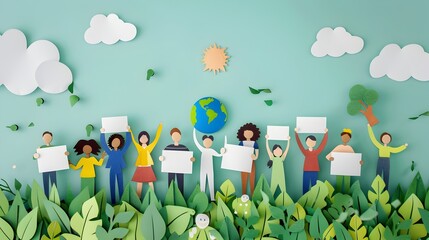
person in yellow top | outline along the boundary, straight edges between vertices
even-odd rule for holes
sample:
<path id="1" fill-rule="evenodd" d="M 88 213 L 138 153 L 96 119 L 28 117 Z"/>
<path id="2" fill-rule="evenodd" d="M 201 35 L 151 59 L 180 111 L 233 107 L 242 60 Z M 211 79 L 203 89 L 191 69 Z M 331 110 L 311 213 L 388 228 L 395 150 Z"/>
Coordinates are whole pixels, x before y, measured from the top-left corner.
<path id="1" fill-rule="evenodd" d="M 71 169 L 76 170 L 82 168 L 80 175 L 81 179 L 81 191 L 87 187 L 91 196 L 93 196 L 95 192 L 95 179 L 96 175 L 94 166 L 101 166 L 107 153 L 103 152 L 99 161 L 90 154 L 98 155 L 101 147 L 99 145 L 93 138 L 89 140 L 79 140 L 74 147 L 75 152 L 79 155 L 83 153 L 86 155 L 80 159 L 76 165 L 73 165 L 69 160 L 69 165 Z"/>
<path id="2" fill-rule="evenodd" d="M 388 132 L 384 132 L 380 135 L 380 139 L 381 143 L 377 141 L 371 126 L 368 123 L 368 130 L 369 136 L 373 144 L 378 148 L 379 152 L 379 157 L 377 167 L 376 174 L 382 176 L 384 181 L 386 185 L 386 190 L 389 184 L 390 166 L 390 157 L 391 153 L 398 153 L 404 151 L 408 147 L 407 143 L 398 147 L 391 147 L 387 145 L 392 141 L 392 137 Z"/>
<path id="3" fill-rule="evenodd" d="M 132 136 L 131 138 L 138 153 L 135 165 L 136 165 L 136 169 L 134 174 L 131 180 L 137 183 L 137 187 L 136 191 L 138 196 L 141 197 L 142 190 L 143 186 L 143 183 L 148 183 L 150 187 L 154 190 L 153 182 L 157 180 L 154 172 L 152 168 L 154 164 L 153 160 L 150 154 L 153 150 L 158 142 L 162 131 L 162 124 L 159 124 L 154 141 L 150 144 L 150 137 L 149 133 L 145 131 L 141 131 L 138 136 L 138 142 L 135 140 L 134 135 L 130 127 L 129 130 Z"/>

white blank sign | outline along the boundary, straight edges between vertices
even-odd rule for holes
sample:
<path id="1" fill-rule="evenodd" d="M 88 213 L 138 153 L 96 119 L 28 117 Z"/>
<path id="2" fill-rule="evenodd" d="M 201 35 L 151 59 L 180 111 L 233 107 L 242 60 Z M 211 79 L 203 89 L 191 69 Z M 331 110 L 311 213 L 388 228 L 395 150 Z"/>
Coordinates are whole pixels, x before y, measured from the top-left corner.
<path id="1" fill-rule="evenodd" d="M 361 174 L 361 166 L 360 162 L 362 158 L 362 154 L 360 153 L 350 153 L 332 152 L 331 156 L 335 159 L 331 162 L 331 175 L 350 176 L 360 176 Z"/>
<path id="2" fill-rule="evenodd" d="M 69 169 L 68 157 L 64 153 L 68 151 L 65 145 L 63 145 L 61 146 L 42 148 L 37 149 L 37 153 L 39 154 L 39 158 L 37 159 L 38 165 L 39 173 L 49 172 L 61 170 Z"/>
<path id="3" fill-rule="evenodd" d="M 179 151 L 167 150 L 163 150 L 162 153 L 163 158 L 164 156 L 164 161 L 162 161 L 161 171 L 163 172 L 170 173 L 175 173 L 192 174 L 192 167 L 193 165 L 191 160 L 190 160 L 193 156 L 193 152 L 191 151 Z"/>
<path id="4" fill-rule="evenodd" d="M 249 147 L 230 144 L 227 144 L 227 139 L 225 136 L 225 144 L 224 149 L 225 147 L 226 151 L 223 155 L 221 166 L 222 169 L 226 169 L 231 170 L 242 172 L 246 172 L 250 173 L 251 171 L 253 159 L 251 157 L 254 152 L 254 148 Z"/>
<path id="5" fill-rule="evenodd" d="M 326 117 L 297 117 L 296 120 L 296 127 L 298 128 L 298 132 L 301 133 L 325 133 L 325 130 L 327 125 L 327 121 Z"/>
<path id="6" fill-rule="evenodd" d="M 269 140 L 288 140 L 289 134 L 289 126 L 269 126 L 271 125 L 267 126 L 267 134 L 269 138 Z"/>
<path id="7" fill-rule="evenodd" d="M 128 120 L 127 116 L 119 116 L 117 117 L 103 117 L 102 120 L 102 128 L 104 128 L 106 134 L 107 133 L 113 133 L 124 132 L 128 132 L 128 128 L 129 124 L 128 125 Z"/>

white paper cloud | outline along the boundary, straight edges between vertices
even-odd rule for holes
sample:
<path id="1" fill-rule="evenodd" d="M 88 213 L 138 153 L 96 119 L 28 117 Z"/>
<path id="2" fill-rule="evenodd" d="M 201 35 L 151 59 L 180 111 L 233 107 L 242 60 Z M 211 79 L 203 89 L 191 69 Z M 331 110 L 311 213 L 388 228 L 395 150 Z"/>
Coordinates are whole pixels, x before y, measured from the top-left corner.
<path id="1" fill-rule="evenodd" d="M 90 44 L 97 44 L 101 42 L 110 45 L 114 44 L 120 40 L 123 41 L 130 41 L 134 39 L 136 35 L 137 31 L 136 27 L 130 23 L 126 23 L 122 20 L 115 14 L 110 14 L 106 17 L 105 15 L 101 14 L 97 14 L 91 19 L 90 26 L 86 31 L 84 35 L 85 41 Z"/>
<path id="2" fill-rule="evenodd" d="M 327 27 L 321 29 L 318 33 L 316 37 L 316 42 L 312 45 L 311 50 L 312 55 L 318 57 L 323 57 L 327 55 L 334 57 L 339 57 L 347 53 L 351 54 L 355 54 L 359 52 L 363 49 L 364 43 L 363 39 L 357 36 L 353 36 L 349 33 L 342 27 L 337 27 L 334 29 Z"/>
<path id="3" fill-rule="evenodd" d="M 384 47 L 378 56 L 371 61 L 370 68 L 370 75 L 375 78 L 379 78 L 386 75 L 391 79 L 397 81 L 405 81 L 412 77 L 420 81 L 429 81 L 429 53 L 425 52 L 422 46 L 415 44 L 408 45 L 402 48 L 396 44 L 389 44 Z"/>
<path id="4" fill-rule="evenodd" d="M 16 29 L 10 29 L 0 36 L 0 85 L 2 84 L 12 93 L 18 95 L 26 95 L 32 93 L 38 86 L 44 91 L 48 93 L 59 93 L 65 91 L 72 81 L 72 75 L 70 69 L 65 65 L 59 61 L 60 57 L 58 49 L 52 42 L 45 40 L 39 40 L 33 43 L 27 48 L 27 41 L 24 33 Z"/>

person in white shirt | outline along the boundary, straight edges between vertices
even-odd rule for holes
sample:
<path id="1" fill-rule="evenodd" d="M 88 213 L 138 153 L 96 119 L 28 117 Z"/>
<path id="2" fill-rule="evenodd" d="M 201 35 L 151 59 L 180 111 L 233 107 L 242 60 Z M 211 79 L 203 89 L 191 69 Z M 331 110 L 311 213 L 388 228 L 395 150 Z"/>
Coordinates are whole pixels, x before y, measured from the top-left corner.
<path id="1" fill-rule="evenodd" d="M 210 134 L 209 136 L 205 135 L 202 137 L 203 143 L 203 147 L 198 141 L 196 135 L 196 131 L 194 128 L 193 134 L 193 138 L 196 146 L 201 151 L 200 176 L 200 186 L 201 192 L 205 192 L 206 186 L 206 180 L 207 178 L 211 201 L 215 201 L 214 194 L 214 187 L 213 164 L 213 157 L 221 157 L 225 152 L 225 148 L 221 148 L 221 154 L 217 153 L 214 149 L 211 148 L 214 138 Z"/>

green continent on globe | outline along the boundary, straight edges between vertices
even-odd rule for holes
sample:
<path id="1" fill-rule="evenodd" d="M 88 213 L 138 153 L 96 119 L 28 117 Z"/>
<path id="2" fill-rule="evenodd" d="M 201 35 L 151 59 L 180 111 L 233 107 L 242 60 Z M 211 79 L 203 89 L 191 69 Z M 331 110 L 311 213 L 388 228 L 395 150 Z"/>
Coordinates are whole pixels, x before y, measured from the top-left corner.
<path id="1" fill-rule="evenodd" d="M 215 100 L 213 99 L 215 98 L 207 98 L 205 99 L 201 99 L 199 102 L 200 106 L 204 109 L 207 110 L 206 107 L 208 105 Z"/>
<path id="2" fill-rule="evenodd" d="M 197 110 L 195 105 L 193 105 L 191 111 L 191 121 L 193 126 L 195 126 L 195 125 L 197 122 L 196 110 Z"/>
<path id="3" fill-rule="evenodd" d="M 227 121 L 227 115 L 228 117 L 225 105 L 222 103 L 221 106 L 221 110 L 225 115 L 224 123 L 225 122 Z"/>
<path id="4" fill-rule="evenodd" d="M 208 117 L 208 124 L 210 124 L 218 115 L 214 110 L 210 109 L 208 109 L 207 111 L 206 109 L 206 114 Z"/>

